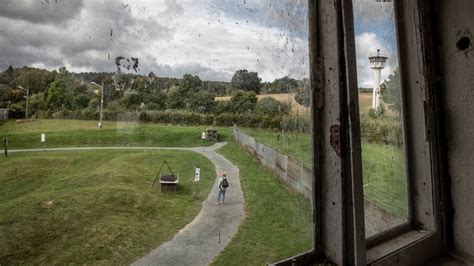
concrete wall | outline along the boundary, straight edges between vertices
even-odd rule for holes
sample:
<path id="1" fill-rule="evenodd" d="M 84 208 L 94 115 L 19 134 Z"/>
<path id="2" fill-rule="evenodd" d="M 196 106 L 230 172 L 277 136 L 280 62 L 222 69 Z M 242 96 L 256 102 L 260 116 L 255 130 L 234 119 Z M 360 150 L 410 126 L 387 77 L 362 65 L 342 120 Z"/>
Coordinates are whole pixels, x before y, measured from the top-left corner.
<path id="1" fill-rule="evenodd" d="M 437 17 L 441 56 L 441 70 L 443 74 L 442 78 L 444 91 L 444 108 L 446 112 L 446 128 L 448 152 L 448 166 L 452 184 L 451 190 L 455 214 L 453 228 L 455 247 L 461 253 L 474 258 L 474 44 L 474 0 L 458 0 L 456 1 L 438 1 L 437 9 L 439 13 Z"/>
<path id="2" fill-rule="evenodd" d="M 300 193 L 312 201 L 311 190 L 312 192 L 312 178 L 311 169 L 303 164 L 303 163 L 291 157 L 280 153 L 272 147 L 261 142 L 250 136 L 249 136 L 237 128 L 234 128 L 234 138 L 250 153 L 255 157 L 259 159 L 260 163 L 271 170 L 282 180 L 286 183 L 293 189 Z"/>
<path id="3" fill-rule="evenodd" d="M 274 148 L 259 141 L 243 132 L 235 127 L 234 130 L 234 139 L 239 143 L 263 165 L 268 168 L 278 176 L 283 181 L 293 189 L 312 201 L 312 171 L 310 167 L 290 156 L 280 153 Z M 403 223 L 403 221 L 380 208 L 366 201 L 365 204 L 365 213 L 366 235 L 370 236 L 383 230 Z"/>

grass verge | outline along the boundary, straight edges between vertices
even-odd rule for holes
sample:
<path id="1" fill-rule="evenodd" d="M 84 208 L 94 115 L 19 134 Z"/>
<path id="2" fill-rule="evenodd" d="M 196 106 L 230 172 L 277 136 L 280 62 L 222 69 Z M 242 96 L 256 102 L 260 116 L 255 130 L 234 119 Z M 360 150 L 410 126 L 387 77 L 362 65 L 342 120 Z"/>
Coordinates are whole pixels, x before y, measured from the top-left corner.
<path id="1" fill-rule="evenodd" d="M 310 202 L 301 195 L 288 189 L 286 185 L 268 171 L 261 166 L 240 148 L 235 141 L 231 141 L 218 151 L 234 164 L 239 167 L 241 183 L 244 194 L 246 216 L 236 235 L 231 242 L 215 260 L 212 265 L 262 265 L 282 259 L 311 249 L 312 241 L 312 219 Z"/>
<path id="2" fill-rule="evenodd" d="M 377 206 L 401 218 L 406 218 L 408 214 L 407 191 L 405 168 L 405 159 L 403 153 L 402 148 L 389 145 L 366 143 L 362 143 L 362 160 L 364 184 L 364 193 L 365 199 L 373 203 Z M 244 131 L 250 135 L 269 145 L 274 147 L 280 151 L 308 164 L 310 163 L 311 153 L 310 137 L 306 134 L 286 133 L 284 135 L 279 132 L 268 131 L 259 129 L 245 128 Z"/>
<path id="3" fill-rule="evenodd" d="M 1 138 L 8 137 L 9 141 L 9 148 L 55 147 L 104 146 L 151 146 L 174 147 L 184 147 L 207 146 L 214 144 L 211 140 L 201 140 L 201 132 L 205 131 L 208 126 L 171 126 L 160 124 L 129 122 L 114 122 L 108 121 L 104 122 L 103 129 L 99 130 L 97 127 L 97 121 L 69 120 L 46 119 L 44 120 L 32 120 L 28 122 L 18 123 L 14 121 L 9 121 L 0 126 Z M 226 140 L 230 135 L 230 129 L 224 128 L 219 128 L 220 140 Z M 46 133 L 46 143 L 40 143 L 40 133 Z"/>
<path id="4" fill-rule="evenodd" d="M 197 215 L 201 208 L 201 202 L 206 198 L 213 183 L 215 175 L 214 165 L 204 156 L 190 152 L 180 151 L 103 151 L 81 152 L 19 153 L 0 159 L 0 230 L 0 261 L 4 264 L 53 264 L 129 264 L 171 238 Z M 180 175 L 180 190 L 176 193 L 162 193 L 158 184 L 151 188 L 156 172 L 165 158 L 170 164 L 174 171 Z M 192 179 L 194 166 L 201 166 L 201 180 L 196 186 L 196 198 L 192 197 Z M 48 206 L 47 201 L 53 201 L 52 206 Z"/>

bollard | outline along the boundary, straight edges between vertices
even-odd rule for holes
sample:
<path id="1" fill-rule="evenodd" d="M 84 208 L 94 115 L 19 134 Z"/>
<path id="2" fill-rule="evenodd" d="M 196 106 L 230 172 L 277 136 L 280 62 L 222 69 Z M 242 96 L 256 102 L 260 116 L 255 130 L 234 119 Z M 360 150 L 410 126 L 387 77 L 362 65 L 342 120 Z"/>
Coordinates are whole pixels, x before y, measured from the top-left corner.
<path id="1" fill-rule="evenodd" d="M 4 156 L 7 157 L 8 155 L 8 138 L 4 138 L 3 140 L 4 148 Z"/>

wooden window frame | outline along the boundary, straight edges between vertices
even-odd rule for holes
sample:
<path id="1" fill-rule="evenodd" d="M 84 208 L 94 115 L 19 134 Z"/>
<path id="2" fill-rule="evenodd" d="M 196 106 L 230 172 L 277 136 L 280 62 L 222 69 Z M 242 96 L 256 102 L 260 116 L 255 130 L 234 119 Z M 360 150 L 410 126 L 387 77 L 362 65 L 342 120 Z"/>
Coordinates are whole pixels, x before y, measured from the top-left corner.
<path id="1" fill-rule="evenodd" d="M 445 247 L 447 226 L 442 203 L 449 201 L 441 188 L 442 177 L 440 163 L 444 163 L 440 154 L 440 110 L 436 108 L 439 97 L 435 65 L 436 59 L 432 24 L 433 4 L 422 0 L 394 0 L 402 90 L 402 108 L 407 166 L 409 214 L 408 222 L 367 239 L 365 235 L 359 112 L 352 0 L 309 0 L 309 36 L 312 127 L 313 178 L 313 250 L 275 264 L 280 265 L 304 264 L 330 261 L 339 265 L 353 264 L 364 265 L 402 265 L 419 264 L 439 255 Z"/>

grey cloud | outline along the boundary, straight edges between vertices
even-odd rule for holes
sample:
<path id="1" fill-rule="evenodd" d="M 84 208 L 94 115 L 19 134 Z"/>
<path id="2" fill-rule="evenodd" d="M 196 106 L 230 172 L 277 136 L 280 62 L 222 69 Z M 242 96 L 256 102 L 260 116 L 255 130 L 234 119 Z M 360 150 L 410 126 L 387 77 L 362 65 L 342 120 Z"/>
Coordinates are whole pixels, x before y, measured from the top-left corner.
<path id="1" fill-rule="evenodd" d="M 217 14 L 221 12 L 230 17 L 240 21 L 247 21 L 261 25 L 265 27 L 270 27 L 279 28 L 281 31 L 290 36 L 307 37 L 308 25 L 307 17 L 308 13 L 307 0 L 280 1 L 264 0 L 255 0 L 251 1 L 247 0 L 241 0 L 237 1 L 233 0 L 211 0 L 212 6 L 210 12 Z"/>
<path id="2" fill-rule="evenodd" d="M 0 46 L 2 51 L 0 54 L 0 71 L 2 71 L 8 67 L 8 65 L 14 65 L 15 67 L 28 66 L 32 65 L 34 63 L 40 63 L 50 69 L 58 68 L 57 66 L 63 65 L 63 61 L 58 54 L 53 51 L 49 50 L 43 50 L 39 49 L 29 46 L 25 46 L 17 47 L 10 45 L 3 40 L 0 40 Z"/>
<path id="3" fill-rule="evenodd" d="M 182 15 L 184 12 L 184 7 L 183 9 L 182 5 L 178 4 L 176 0 L 166 0 L 165 3 L 167 7 L 166 8 L 165 12 L 162 13 L 164 14 L 162 15 L 167 16 L 168 19 L 173 19 L 177 17 Z"/>
<path id="4" fill-rule="evenodd" d="M 77 0 L 72 1 L 66 0 L 45 0 L 41 1 L 37 0 L 2 0 L 0 4 L 1 5 L 0 12 L 0 16 L 18 20 L 23 20 L 35 23 L 49 23 L 53 24 L 57 23 L 61 23 L 72 19 L 79 14 L 83 6 L 83 0 Z"/>
<path id="5" fill-rule="evenodd" d="M 11 18 L 16 12 L 8 12 L 9 16 L 0 17 L 0 23 L 7 26 L 0 30 L 0 64 L 27 65 L 39 63 L 49 66 L 50 64 L 55 68 L 65 64 L 79 68 L 90 68 L 95 70 L 114 69 L 113 61 L 108 60 L 108 56 L 113 57 L 125 54 L 130 54 L 134 56 L 147 48 L 147 39 L 158 36 L 165 38 L 171 38 L 172 30 L 148 18 L 133 18 L 129 7 L 117 1 L 89 1 L 82 3 L 86 9 L 78 16 L 64 24 L 54 24 L 55 21 L 61 21 L 61 15 L 58 19 L 56 15 L 48 16 L 41 21 L 46 23 L 31 23 L 39 19 L 32 15 L 23 21 L 18 22 L 18 17 Z M 70 7 L 63 7 L 58 14 L 64 14 L 70 12 Z M 28 10 L 23 10 L 22 17 L 30 14 Z M 60 1 L 48 4 L 56 6 L 62 4 Z M 3 14 L 7 12 L 2 9 Z"/>
<path id="6" fill-rule="evenodd" d="M 358 0 L 353 2 L 353 12 L 355 18 L 360 18 L 362 23 L 367 23 L 380 22 L 380 19 L 394 19 L 394 13 L 393 2 L 386 2 L 380 1 L 378 2 L 374 0 Z"/>
<path id="7" fill-rule="evenodd" d="M 67 66 L 74 71 L 102 71 L 111 72 L 115 70 L 114 59 L 119 56 L 140 58 L 140 73 L 145 74 L 151 71 L 162 76 L 180 77 L 187 73 L 198 75 L 203 79 L 229 81 L 237 68 L 251 68 L 258 58 L 266 63 L 261 66 L 261 72 L 276 74 L 267 74 L 269 80 L 286 73 L 298 76 L 298 66 L 304 64 L 300 60 L 286 59 L 299 54 L 307 54 L 306 47 L 291 51 L 292 39 L 288 34 L 282 34 L 277 42 L 269 41 L 262 37 L 260 42 L 253 42 L 255 47 L 246 48 L 245 41 L 242 36 L 229 32 L 224 28 L 213 36 L 206 42 L 186 43 L 182 52 L 187 53 L 195 47 L 202 58 L 183 60 L 183 54 L 168 55 L 159 53 L 161 43 L 180 43 L 174 37 L 184 19 L 183 15 L 188 14 L 176 0 L 166 0 L 149 7 L 153 10 L 160 5 L 155 15 L 147 12 L 140 13 L 146 5 L 131 6 L 123 2 L 107 0 L 101 1 L 85 0 L 76 8 L 81 11 L 73 12 L 74 8 L 66 7 L 58 12 L 62 14 L 71 14 L 72 19 L 66 20 L 47 15 L 40 20 L 33 15 L 26 19 L 21 19 L 30 11 L 23 10 L 23 15 L 16 16 L 10 9 L 0 11 L 11 15 L 0 15 L 0 68 L 5 69 L 10 63 L 16 67 L 36 64 L 51 69 L 56 69 L 61 66 Z M 256 54 L 256 59 L 235 54 L 239 52 L 252 54 L 252 49 L 264 49 Z M 205 57 L 214 45 L 217 52 L 215 57 Z M 279 48 L 279 40 L 290 39 L 288 46 Z M 249 29 L 248 34 L 254 38 L 261 38 L 254 35 L 260 32 Z M 181 57 L 174 61 L 181 63 L 175 66 L 169 58 L 171 56 Z M 166 58 L 168 65 L 159 63 L 159 56 Z M 212 63 L 217 58 L 220 62 L 212 66 L 204 62 Z M 276 18 L 282 14 L 267 15 Z M 188 61 L 201 63 L 184 63 Z M 58 0 L 58 5 L 64 3 Z"/>
<path id="8" fill-rule="evenodd" d="M 153 67 L 153 72 L 159 76 L 174 77 L 181 77 L 185 74 L 197 75 L 203 80 L 226 81 L 230 81 L 234 73 L 222 71 L 218 71 L 208 67 L 202 65 L 198 63 L 190 63 L 188 64 L 184 64 L 176 66 L 165 65 L 157 64 Z"/>

